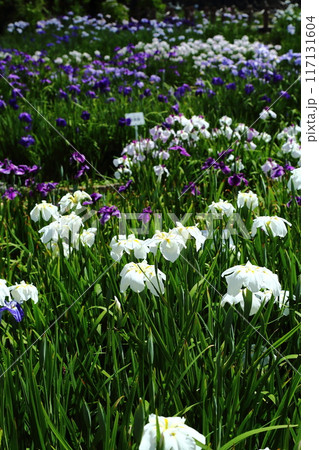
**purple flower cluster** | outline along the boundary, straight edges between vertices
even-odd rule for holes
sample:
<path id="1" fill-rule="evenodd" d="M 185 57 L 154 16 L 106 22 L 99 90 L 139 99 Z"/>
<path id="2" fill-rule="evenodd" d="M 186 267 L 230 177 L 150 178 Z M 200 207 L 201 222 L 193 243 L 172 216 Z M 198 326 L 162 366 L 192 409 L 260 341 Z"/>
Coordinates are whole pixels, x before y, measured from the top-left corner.
<path id="1" fill-rule="evenodd" d="M 191 182 L 184 186 L 184 188 L 182 190 L 182 194 L 183 194 L 189 191 L 192 195 L 196 196 L 201 195 L 201 192 L 197 188 L 195 184 L 195 182 Z"/>
<path id="2" fill-rule="evenodd" d="M 148 208 L 144 208 L 142 212 L 138 217 L 138 220 L 143 222 L 144 224 L 148 223 L 151 219 L 151 214 L 153 214 L 151 207 L 146 207 Z"/>
<path id="3" fill-rule="evenodd" d="M 81 204 L 85 206 L 87 205 L 96 204 L 99 199 L 103 197 L 102 196 L 100 193 L 92 193 L 91 195 L 90 193 L 91 200 L 90 200 L 85 201 Z"/>
<path id="4" fill-rule="evenodd" d="M 2 198 L 10 200 L 12 200 L 18 196 L 18 195 L 20 196 L 22 195 L 18 190 L 13 187 L 9 187 L 4 193 L 2 196 Z"/>
<path id="5" fill-rule="evenodd" d="M 129 187 L 133 181 L 134 180 L 128 180 L 126 184 L 125 185 L 121 185 L 118 189 L 119 194 L 120 193 L 126 191 Z"/>
<path id="6" fill-rule="evenodd" d="M 21 145 L 27 148 L 30 146 L 35 144 L 35 140 L 33 136 L 32 135 L 22 136 L 19 142 Z"/>
<path id="7" fill-rule="evenodd" d="M 98 212 L 98 213 L 101 217 L 100 218 L 100 223 L 103 225 L 112 217 L 122 218 L 120 212 L 116 206 L 102 206 Z"/>
<path id="8" fill-rule="evenodd" d="M 232 171 L 231 170 L 222 160 L 220 161 L 217 160 L 217 162 L 214 158 L 210 157 L 204 162 L 204 163 L 201 168 L 201 170 L 205 170 L 211 167 L 212 167 L 217 170 L 219 169 L 220 170 L 225 174 L 227 175 L 228 174 Z"/>
<path id="9" fill-rule="evenodd" d="M 4 306 L 0 309 L 0 323 L 1 323 L 3 312 L 7 311 L 12 315 L 17 322 L 21 322 L 24 316 L 24 314 L 23 310 L 21 306 L 18 302 L 14 301 L 6 301 Z"/>
<path id="10" fill-rule="evenodd" d="M 12 161 L 6 158 L 3 163 L 0 160 L 0 173 L 8 175 L 12 173 L 19 176 L 24 175 L 34 175 L 38 172 L 40 168 L 36 165 L 31 166 L 23 165 L 16 165 L 12 163 Z"/>
<path id="11" fill-rule="evenodd" d="M 77 171 L 73 178 L 77 179 L 84 175 L 86 172 L 90 170 L 89 164 L 85 164 L 86 158 L 85 156 L 77 151 L 73 152 L 70 158 L 70 164 L 75 163 L 77 167 Z"/>
<path id="12" fill-rule="evenodd" d="M 245 177 L 243 173 L 239 173 L 233 175 L 228 178 L 228 184 L 231 186 L 240 186 L 242 182 L 247 186 L 248 185 L 248 181 Z"/>
<path id="13" fill-rule="evenodd" d="M 126 119 L 125 117 L 121 117 L 118 122 L 119 126 L 123 127 L 125 126 L 129 126 L 131 123 L 131 119 L 129 118 Z"/>

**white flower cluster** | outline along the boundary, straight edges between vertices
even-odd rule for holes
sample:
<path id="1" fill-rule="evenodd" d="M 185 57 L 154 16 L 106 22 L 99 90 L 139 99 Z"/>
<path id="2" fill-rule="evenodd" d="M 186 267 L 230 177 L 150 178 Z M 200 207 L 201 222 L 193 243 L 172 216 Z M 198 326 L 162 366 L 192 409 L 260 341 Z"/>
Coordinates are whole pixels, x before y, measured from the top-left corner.
<path id="1" fill-rule="evenodd" d="M 203 117 L 194 115 L 189 119 L 182 115 L 170 115 L 164 121 L 172 127 L 170 128 L 164 128 L 158 125 L 149 130 L 151 138 L 134 141 L 125 146 L 121 153 L 121 157 L 113 159 L 113 164 L 117 169 L 114 174 L 114 177 L 119 180 L 124 177 L 130 177 L 132 174 L 132 166 L 137 166 L 144 161 L 150 153 L 153 159 L 157 158 L 160 162 L 169 159 L 170 155 L 170 151 L 168 147 L 186 145 L 184 144 L 195 146 L 197 141 L 201 138 L 208 139 L 211 135 L 208 130 L 209 124 Z M 163 175 L 169 176 L 169 171 L 163 164 L 159 164 L 152 167 L 160 182 Z M 167 149 L 163 148 L 163 144 L 166 144 Z"/>
<path id="2" fill-rule="evenodd" d="M 267 303 L 273 295 L 276 301 L 279 305 L 281 307 L 286 305 L 289 293 L 281 290 L 281 286 L 278 279 L 278 276 L 266 268 L 253 265 L 249 261 L 244 265 L 239 265 L 229 268 L 221 274 L 226 277 L 228 287 L 227 292 L 222 299 L 221 304 L 223 307 L 226 303 L 235 304 L 239 303 L 244 310 L 246 296 L 248 291 L 251 293 L 252 299 L 250 314 L 251 315 L 256 313 L 262 304 Z"/>
<path id="3" fill-rule="evenodd" d="M 92 247 L 94 243 L 97 228 L 90 228 L 84 229 L 84 224 L 81 217 L 75 213 L 83 210 L 84 206 L 81 204 L 85 201 L 91 201 L 90 195 L 83 191 L 75 191 L 73 194 L 69 193 L 63 196 L 59 202 L 60 209 L 56 206 L 43 200 L 41 204 L 37 204 L 30 213 L 30 218 L 37 223 L 41 218 L 46 222 L 52 219 L 51 223 L 40 229 L 38 233 L 42 234 L 41 240 L 52 253 L 53 257 L 60 255 L 59 242 L 61 243 L 65 257 L 69 257 L 70 252 L 74 249 L 78 250 L 80 244 L 84 246 Z M 70 214 L 63 214 L 70 211 Z"/>
<path id="4" fill-rule="evenodd" d="M 54 63 L 59 64 L 70 64 L 73 60 L 77 63 L 87 62 L 92 61 L 92 57 L 89 53 L 85 52 L 82 53 L 76 50 L 72 50 L 67 54 L 62 55 L 62 57 L 57 57 L 54 61 Z"/>
<path id="5" fill-rule="evenodd" d="M 38 293 L 37 289 L 34 285 L 24 282 L 26 281 L 21 281 L 21 282 L 9 287 L 7 285 L 7 281 L 3 279 L 0 279 L 0 306 L 6 306 L 6 302 L 10 302 L 13 300 L 20 304 L 27 300 L 32 299 L 36 304 L 38 301 Z"/>
<path id="6" fill-rule="evenodd" d="M 231 126 L 233 122 L 231 117 L 226 116 L 219 118 L 220 128 L 214 128 L 212 132 L 212 137 L 215 138 L 222 136 L 226 137 L 230 141 L 234 141 L 232 145 L 239 145 L 239 141 L 244 140 L 244 148 L 251 150 L 255 150 L 259 140 L 267 143 L 271 141 L 271 136 L 264 132 L 261 133 L 254 129 L 247 126 L 243 123 L 239 123 L 236 127 L 232 128 Z M 234 155 L 230 155 L 228 159 L 230 161 L 234 159 Z M 239 168 L 240 171 L 243 167 L 243 166 Z M 254 138 L 257 142 L 253 142 Z"/>
<path id="7" fill-rule="evenodd" d="M 192 237 L 194 237 L 197 251 L 202 247 L 206 239 L 197 226 L 184 227 L 181 223 L 176 222 L 176 227 L 166 232 L 156 231 L 153 237 L 143 240 L 138 239 L 132 234 L 127 237 L 122 235 L 113 237 L 110 244 L 111 248 L 111 257 L 116 261 L 120 261 L 124 253 L 130 254 L 133 250 L 135 259 L 143 259 L 142 263 L 129 263 L 125 265 L 120 275 L 122 276 L 121 287 L 122 293 L 130 286 L 133 291 L 140 292 L 145 288 L 144 281 L 154 295 L 158 295 L 158 292 L 164 293 L 163 281 L 166 277 L 165 274 L 159 270 L 156 271 L 154 266 L 148 264 L 145 258 L 149 252 L 156 254 L 159 249 L 163 257 L 170 262 L 175 262 L 178 258 L 183 248 L 186 248 L 186 241 Z M 153 287 L 150 287 L 150 282 Z"/>
<path id="8" fill-rule="evenodd" d="M 156 450 L 157 434 L 157 422 L 159 428 L 161 448 L 164 450 L 170 450 L 174 449 L 179 450 L 198 450 L 201 448 L 195 444 L 195 439 L 205 445 L 206 441 L 205 437 L 197 431 L 189 426 L 185 425 L 185 418 L 177 417 L 167 417 L 157 416 L 154 414 L 150 414 L 149 419 L 149 423 L 144 426 L 142 438 L 139 448 L 139 450 Z"/>
<path id="9" fill-rule="evenodd" d="M 30 25 L 28 22 L 22 21 L 16 21 L 16 22 L 8 24 L 7 29 L 10 33 L 16 31 L 20 34 Z"/>
<path id="10" fill-rule="evenodd" d="M 278 52 L 282 47 L 278 46 L 266 45 L 258 41 L 251 43 L 248 36 L 244 36 L 240 39 L 235 39 L 233 43 L 229 42 L 221 35 L 216 35 L 205 40 L 189 38 L 172 47 L 169 42 L 156 36 L 150 43 L 140 42 L 135 47 L 137 51 L 142 51 L 152 56 L 154 60 L 168 59 L 173 62 L 178 62 L 188 58 L 192 59 L 193 66 L 200 74 L 204 74 L 206 69 L 217 66 L 220 71 L 231 71 L 236 77 L 239 69 L 238 64 L 242 70 L 245 70 L 245 66 L 248 59 L 253 58 L 255 65 L 255 69 L 268 67 L 272 71 L 283 59 L 287 59 L 287 55 L 279 55 Z M 127 52 L 125 47 L 118 52 L 123 52 Z"/>
<path id="11" fill-rule="evenodd" d="M 301 189 L 301 168 L 297 168 L 291 171 L 291 176 L 288 182 L 287 186 L 290 192 L 294 188 L 295 191 L 297 191 Z"/>
<path id="12" fill-rule="evenodd" d="M 283 130 L 277 135 L 277 139 L 280 140 L 285 139 L 285 141 L 281 147 L 281 151 L 277 154 L 280 156 L 290 154 L 292 158 L 299 159 L 298 163 L 300 166 L 301 153 L 300 136 L 301 130 L 300 126 L 296 125 L 292 125 Z"/>

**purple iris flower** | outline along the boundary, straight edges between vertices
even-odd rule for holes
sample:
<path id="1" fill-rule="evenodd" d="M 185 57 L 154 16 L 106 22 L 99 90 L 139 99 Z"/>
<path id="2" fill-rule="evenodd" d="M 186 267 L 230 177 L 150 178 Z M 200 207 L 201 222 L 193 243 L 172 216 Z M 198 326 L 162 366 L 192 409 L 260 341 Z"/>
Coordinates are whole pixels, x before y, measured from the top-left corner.
<path id="1" fill-rule="evenodd" d="M 84 166 L 83 164 L 75 175 L 74 177 L 77 178 L 79 178 L 85 174 L 85 172 L 89 171 L 90 167 L 88 165 L 84 164 Z"/>
<path id="2" fill-rule="evenodd" d="M 171 106 L 171 108 L 174 112 L 176 114 L 180 113 L 179 112 L 179 106 L 177 102 L 176 104 Z"/>
<path id="3" fill-rule="evenodd" d="M 0 109 L 2 109 L 6 108 L 6 105 L 5 100 L 4 102 L 1 98 L 0 100 Z"/>
<path id="4" fill-rule="evenodd" d="M 159 102 L 168 103 L 168 99 L 167 96 L 160 94 L 159 93 L 158 97 L 157 97 Z"/>
<path id="5" fill-rule="evenodd" d="M 230 83 L 229 83 L 225 86 L 227 90 L 236 90 L 236 83 L 234 82 Z"/>
<path id="6" fill-rule="evenodd" d="M 292 166 L 288 163 L 286 163 L 283 168 L 284 168 L 285 171 L 291 171 L 295 169 L 296 168 Z"/>
<path id="7" fill-rule="evenodd" d="M 132 88 L 129 86 L 125 87 L 124 87 L 123 91 L 123 95 L 125 96 L 129 96 L 132 92 Z"/>
<path id="8" fill-rule="evenodd" d="M 228 184 L 231 186 L 240 186 L 242 182 L 247 186 L 248 184 L 248 182 L 246 178 L 245 178 L 243 173 L 237 173 L 239 174 L 234 174 L 234 175 L 229 177 L 228 180 Z"/>
<path id="9" fill-rule="evenodd" d="M 87 96 L 91 98 L 96 98 L 97 96 L 95 92 L 91 90 L 90 90 L 86 92 L 86 96 Z"/>
<path id="10" fill-rule="evenodd" d="M 172 146 L 174 147 L 170 147 L 169 150 L 177 150 L 179 151 L 181 155 L 189 157 L 191 156 L 186 150 L 186 149 L 180 146 Z"/>
<path id="11" fill-rule="evenodd" d="M 23 309 L 22 308 L 20 304 L 15 301 L 11 301 L 9 302 L 5 302 L 5 307 L 4 305 L 1 309 L 0 307 L 0 321 L 1 323 L 2 316 L 4 311 L 8 311 L 14 318 L 17 322 L 19 322 L 23 319 L 24 315 Z"/>
<path id="12" fill-rule="evenodd" d="M 266 103 L 271 103 L 271 98 L 266 95 L 263 95 L 261 98 L 261 100 L 268 102 Z"/>
<path id="13" fill-rule="evenodd" d="M 18 105 L 16 100 L 15 98 L 11 98 L 10 100 L 9 98 L 9 105 L 15 110 L 19 109 L 19 105 Z"/>
<path id="14" fill-rule="evenodd" d="M 91 201 L 86 201 L 82 203 L 82 205 L 86 205 L 95 204 L 102 196 L 102 194 L 98 193 L 92 193 L 91 195 L 90 193 Z"/>
<path id="15" fill-rule="evenodd" d="M 21 93 L 21 89 L 15 88 L 13 89 L 12 90 L 12 98 L 15 99 L 16 99 L 17 96 L 21 97 L 22 95 Z"/>
<path id="16" fill-rule="evenodd" d="M 301 205 L 301 197 L 299 196 L 293 196 L 289 202 L 288 202 L 286 206 L 289 207 L 290 207 L 293 201 L 294 200 L 300 207 Z"/>
<path id="17" fill-rule="evenodd" d="M 223 85 L 224 83 L 224 81 L 219 77 L 213 77 L 212 80 L 212 84 L 215 85 Z"/>
<path id="18" fill-rule="evenodd" d="M 224 165 L 226 164 L 222 161 L 218 163 L 216 163 L 216 167 L 214 168 L 219 169 L 223 172 L 223 173 L 227 175 L 228 174 L 232 171 L 231 170 L 227 165 Z"/>
<path id="19" fill-rule="evenodd" d="M 151 215 L 153 212 L 151 208 L 149 207 L 145 208 L 144 208 L 141 214 L 138 216 L 138 220 L 143 222 L 144 224 L 148 223 L 151 219 Z"/>
<path id="20" fill-rule="evenodd" d="M 69 93 L 70 92 L 74 94 L 79 94 L 81 91 L 80 85 L 76 84 L 74 85 L 72 85 L 68 86 Z"/>
<path id="21" fill-rule="evenodd" d="M 127 119 L 123 117 L 121 118 L 120 118 L 118 122 L 119 126 L 123 127 L 125 126 L 129 126 L 131 122 L 131 119 L 129 118 Z"/>
<path id="22" fill-rule="evenodd" d="M 68 99 L 68 94 L 60 88 L 59 91 L 59 97 L 64 99 Z"/>
<path id="23" fill-rule="evenodd" d="M 207 93 L 208 97 L 212 97 L 216 95 L 216 94 L 213 90 L 209 89 L 208 88 Z"/>
<path id="24" fill-rule="evenodd" d="M 198 88 L 195 92 L 195 96 L 200 96 L 204 93 L 204 89 L 200 88 Z"/>
<path id="25" fill-rule="evenodd" d="M 209 157 L 202 166 L 201 169 L 201 170 L 205 170 L 212 166 L 216 163 L 215 159 L 211 157 Z"/>
<path id="26" fill-rule="evenodd" d="M 189 184 L 185 185 L 183 189 L 182 190 L 182 194 L 183 194 L 188 191 L 190 191 L 192 195 L 196 196 L 201 194 L 199 190 L 196 187 L 194 182 L 190 182 Z"/>
<path id="27" fill-rule="evenodd" d="M 127 190 L 133 181 L 134 180 L 128 180 L 126 184 L 121 186 L 118 188 L 118 192 L 123 192 Z"/>
<path id="28" fill-rule="evenodd" d="M 86 121 L 90 119 L 90 113 L 87 111 L 83 111 L 81 114 L 81 118 Z"/>
<path id="29" fill-rule="evenodd" d="M 149 79 L 150 82 L 153 83 L 158 83 L 162 80 L 161 79 L 159 76 L 155 75 L 151 75 Z"/>
<path id="30" fill-rule="evenodd" d="M 106 100 L 108 103 L 115 102 L 116 102 L 116 99 L 113 97 L 111 97 Z"/>
<path id="31" fill-rule="evenodd" d="M 285 171 L 283 167 L 279 165 L 276 166 L 276 167 L 271 170 L 271 178 L 277 178 L 283 176 L 285 173 Z"/>
<path id="32" fill-rule="evenodd" d="M 245 91 L 247 95 L 251 94 L 255 89 L 253 85 L 251 84 L 246 84 L 245 87 Z"/>
<path id="33" fill-rule="evenodd" d="M 50 182 L 46 183 L 42 182 L 44 183 L 38 183 L 36 187 L 36 189 L 40 194 L 41 192 L 42 197 L 46 197 L 48 194 L 50 192 L 58 186 L 58 183 L 56 182 Z"/>
<path id="34" fill-rule="evenodd" d="M 8 200 L 12 200 L 19 195 L 21 196 L 21 193 L 16 189 L 12 187 L 9 187 L 4 193 L 2 196 L 2 198 L 7 198 Z"/>
<path id="35" fill-rule="evenodd" d="M 223 160 L 223 159 L 234 151 L 235 150 L 230 148 L 226 150 L 222 150 L 224 151 L 218 153 L 218 159 Z"/>
<path id="36" fill-rule="evenodd" d="M 64 127 L 67 126 L 67 123 L 65 119 L 61 118 L 57 118 L 56 121 L 56 125 L 60 127 Z"/>
<path id="37" fill-rule="evenodd" d="M 286 99 L 290 99 L 291 97 L 289 93 L 285 91 L 281 90 L 283 91 L 280 91 L 280 96 L 286 98 Z"/>
<path id="38" fill-rule="evenodd" d="M 26 112 L 23 112 L 19 114 L 19 120 L 22 121 L 23 121 L 27 123 L 31 123 L 32 121 L 32 119 L 30 114 Z"/>
<path id="39" fill-rule="evenodd" d="M 70 163 L 71 162 L 75 161 L 80 163 L 82 164 L 84 163 L 86 159 L 84 155 L 78 152 L 74 152 L 73 154 L 72 152 L 72 155 L 70 159 Z"/>
<path id="40" fill-rule="evenodd" d="M 273 81 L 276 82 L 274 83 L 279 82 L 283 80 L 283 76 L 281 74 L 275 73 L 273 75 Z"/>
<path id="41" fill-rule="evenodd" d="M 119 218 L 121 218 L 121 216 L 120 212 L 116 206 L 103 206 L 98 212 L 98 213 L 101 217 L 100 218 L 100 222 L 103 226 L 112 216 Z"/>
<path id="42" fill-rule="evenodd" d="M 22 145 L 27 148 L 28 147 L 35 144 L 35 139 L 30 135 L 22 137 L 21 138 L 19 142 Z"/>
<path id="43" fill-rule="evenodd" d="M 152 95 L 152 93 L 150 89 L 148 88 L 144 90 L 143 95 L 146 97 L 148 97 Z"/>

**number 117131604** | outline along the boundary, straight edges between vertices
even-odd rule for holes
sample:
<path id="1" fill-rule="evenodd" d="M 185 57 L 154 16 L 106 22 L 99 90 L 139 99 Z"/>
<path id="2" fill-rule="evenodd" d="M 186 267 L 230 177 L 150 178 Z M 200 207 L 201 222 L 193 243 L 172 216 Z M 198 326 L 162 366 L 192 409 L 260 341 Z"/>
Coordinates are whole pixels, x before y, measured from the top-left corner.
<path id="1" fill-rule="evenodd" d="M 306 46 L 306 52 L 305 56 L 306 62 L 306 68 L 305 73 L 307 76 L 305 79 L 306 82 L 315 82 L 315 75 L 316 73 L 315 68 L 316 50 L 315 43 L 315 38 L 316 34 L 315 29 L 316 27 L 314 22 L 316 17 L 310 16 L 306 18 L 306 38 L 305 42 Z"/>

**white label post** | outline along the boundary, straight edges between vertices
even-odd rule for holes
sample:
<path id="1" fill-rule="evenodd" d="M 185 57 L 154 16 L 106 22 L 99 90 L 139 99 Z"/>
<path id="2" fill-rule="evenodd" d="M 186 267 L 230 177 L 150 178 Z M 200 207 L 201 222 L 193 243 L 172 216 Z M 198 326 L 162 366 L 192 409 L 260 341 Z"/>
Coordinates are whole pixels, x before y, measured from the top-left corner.
<path id="1" fill-rule="evenodd" d="M 132 113 L 129 113 L 125 114 L 125 119 L 131 119 L 130 126 L 134 126 L 135 130 L 135 137 L 137 141 L 138 139 L 138 126 L 140 125 L 144 125 L 145 123 L 144 116 L 143 112 L 136 112 Z"/>

